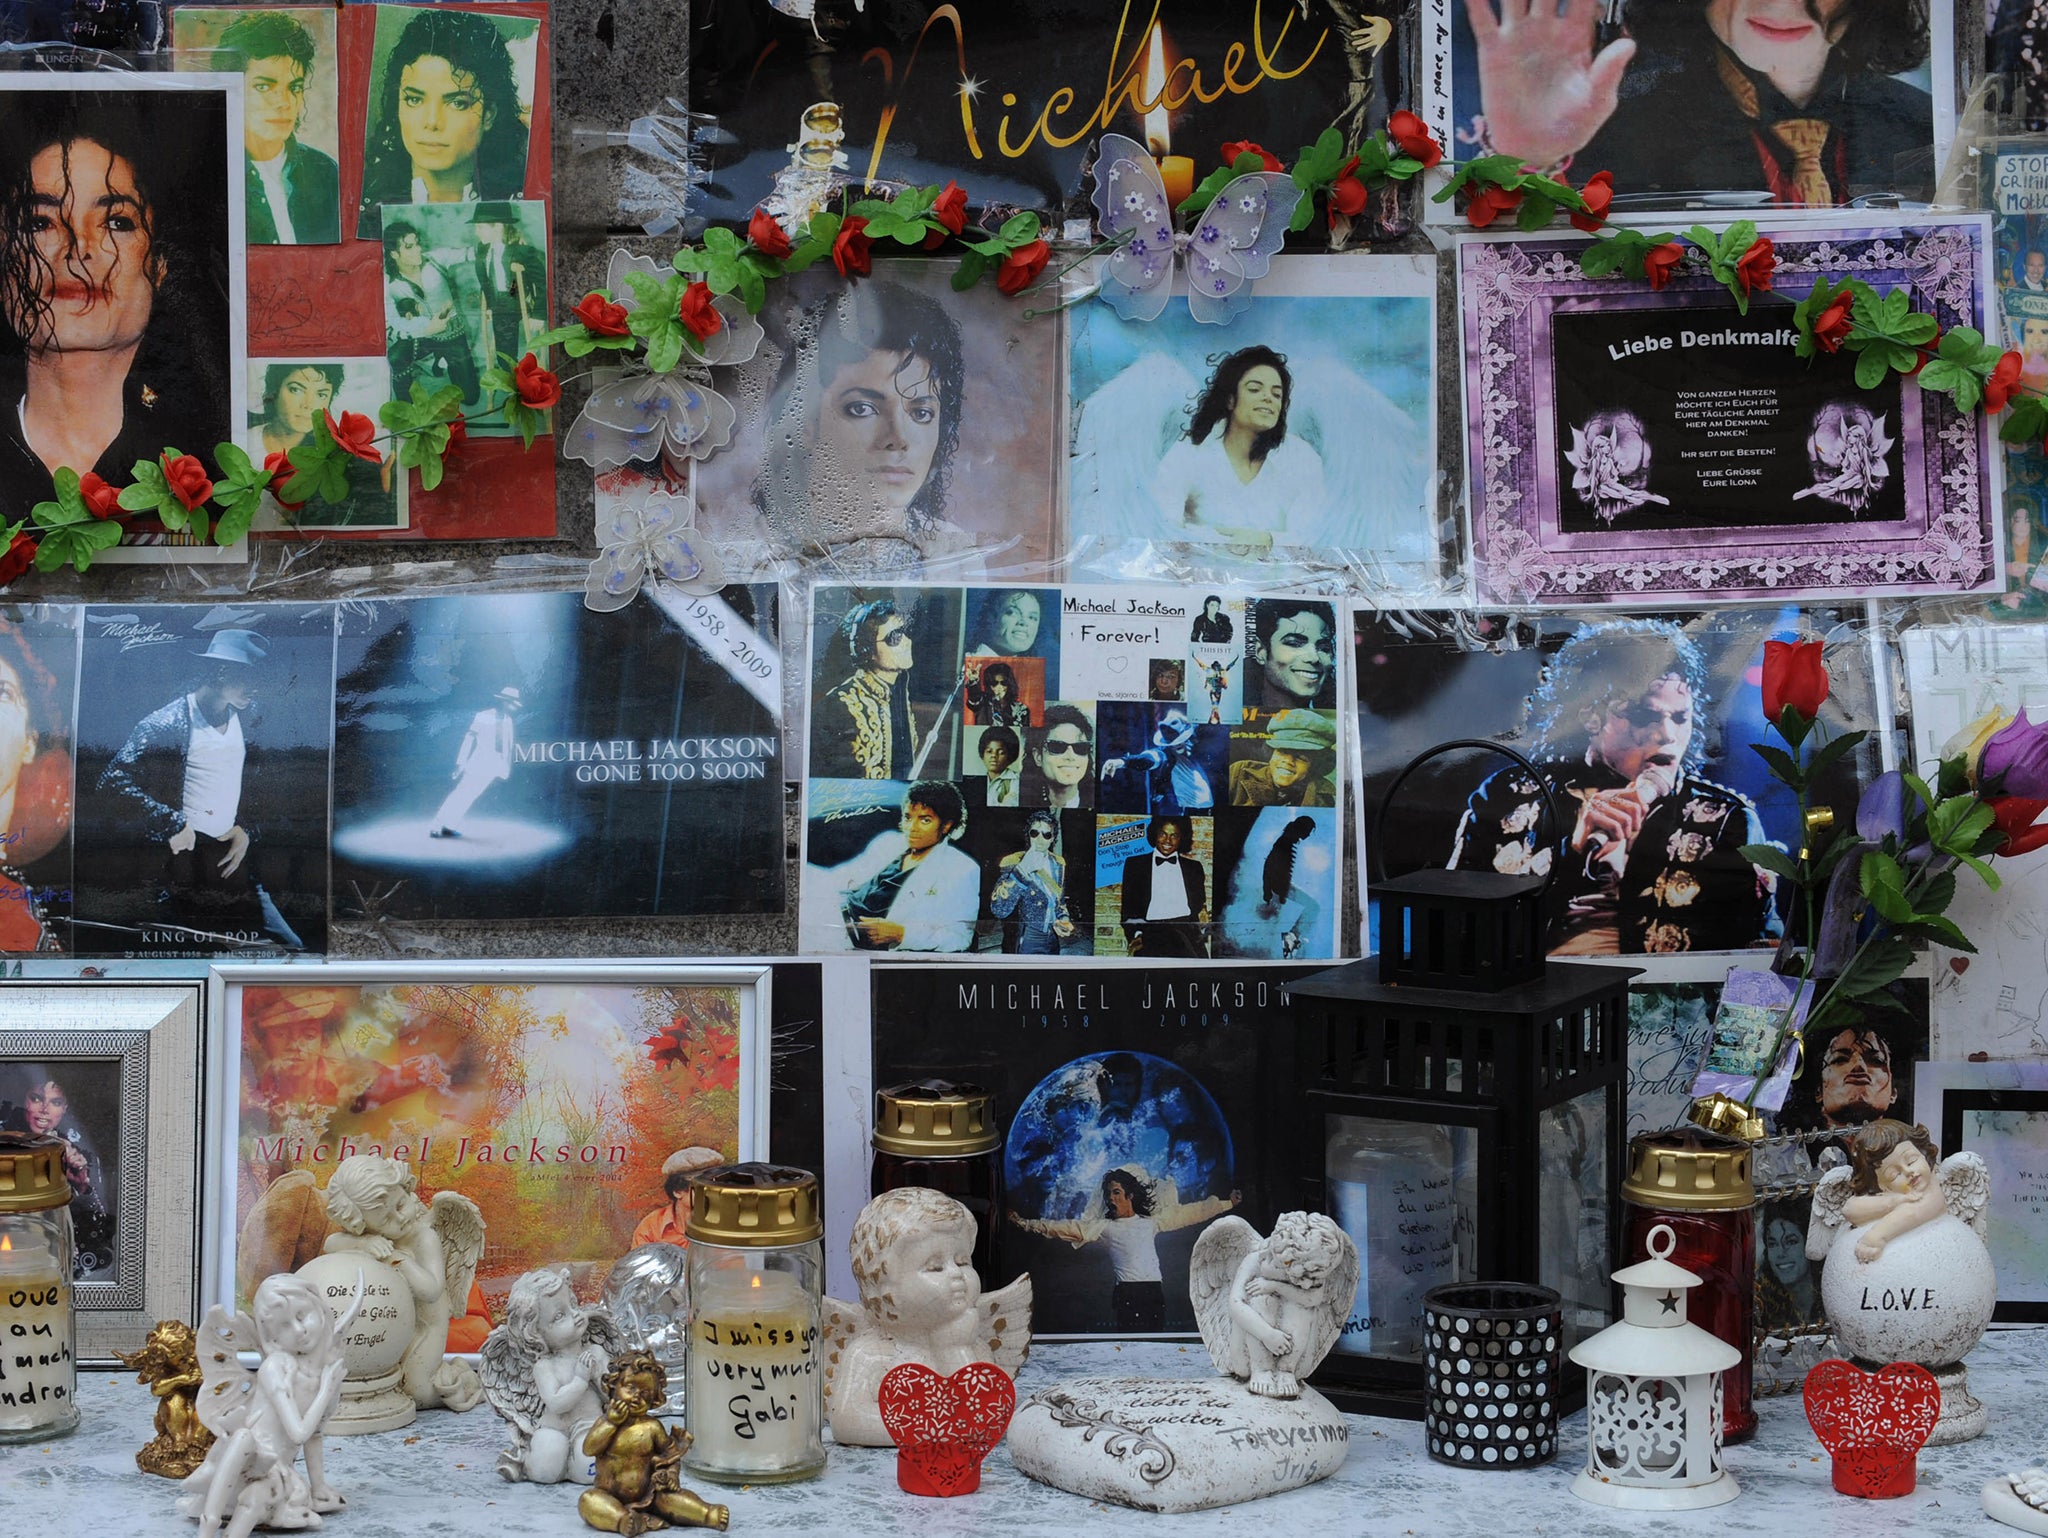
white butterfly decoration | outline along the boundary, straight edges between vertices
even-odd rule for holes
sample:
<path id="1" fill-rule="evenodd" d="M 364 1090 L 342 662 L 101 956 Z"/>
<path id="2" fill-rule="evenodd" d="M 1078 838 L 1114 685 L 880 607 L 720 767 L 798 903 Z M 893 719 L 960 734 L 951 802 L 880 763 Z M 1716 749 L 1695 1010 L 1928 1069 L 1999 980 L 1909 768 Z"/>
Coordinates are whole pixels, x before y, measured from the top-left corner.
<path id="1" fill-rule="evenodd" d="M 1104 263 L 1100 294 L 1124 320 L 1153 320 L 1167 307 L 1176 267 L 1185 267 L 1190 311 L 1197 322 L 1224 324 L 1248 305 L 1252 281 L 1267 274 L 1272 256 L 1281 249 L 1301 191 L 1288 175 L 1259 171 L 1237 177 L 1224 186 L 1190 233 L 1177 233 L 1162 176 L 1150 153 L 1123 135 L 1104 134 L 1099 143 L 1094 200 L 1102 233 L 1111 238 L 1129 236 Z"/>
<path id="2" fill-rule="evenodd" d="M 648 579 L 672 584 L 685 592 L 711 594 L 725 585 L 724 569 L 716 551 L 695 527 L 696 508 L 691 493 L 647 482 L 599 509 L 595 527 L 600 553 L 592 562 L 586 584 L 585 607 L 601 612 L 615 611 L 631 603 Z"/>
<path id="3" fill-rule="evenodd" d="M 720 295 L 712 303 L 724 323 L 704 344 L 702 356 L 686 351 L 677 369 L 659 375 L 640 367 L 593 370 L 594 391 L 567 434 L 562 453 L 600 472 L 651 459 L 665 450 L 672 459 L 704 459 L 729 443 L 738 418 L 733 404 L 711 386 L 712 368 L 744 365 L 758 353 L 764 330 L 736 296 Z M 629 313 L 640 307 L 625 278 L 634 271 L 661 282 L 671 275 L 670 270 L 645 257 L 614 250 L 604 286 Z"/>

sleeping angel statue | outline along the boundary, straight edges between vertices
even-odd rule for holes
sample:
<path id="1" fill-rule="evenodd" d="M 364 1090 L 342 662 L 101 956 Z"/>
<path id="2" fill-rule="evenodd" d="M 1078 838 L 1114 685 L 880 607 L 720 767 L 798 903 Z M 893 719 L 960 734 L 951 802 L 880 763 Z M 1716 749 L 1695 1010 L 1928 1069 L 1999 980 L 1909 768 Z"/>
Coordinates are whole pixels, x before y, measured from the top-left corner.
<path id="1" fill-rule="evenodd" d="M 1112 556 L 1125 546 L 1147 542 L 1207 546 L 1242 561 L 1264 559 L 1277 547 L 1337 551 L 1391 564 L 1433 560 L 1434 536 L 1428 509 L 1431 465 L 1428 423 L 1416 421 L 1350 367 L 1326 356 L 1295 363 L 1269 345 L 1255 345 L 1209 357 L 1210 377 L 1202 384 L 1170 353 L 1154 347 L 1091 393 L 1080 405 L 1071 475 L 1075 532 L 1101 543 Z"/>
<path id="2" fill-rule="evenodd" d="M 1198 1237 L 1190 1261 L 1190 1289 L 1200 1334 L 1219 1373 L 1245 1382 L 1251 1394 L 1292 1400 L 1339 1337 L 1359 1284 L 1360 1266 L 1356 1245 L 1330 1217 L 1302 1211 L 1280 1215 L 1270 1236 L 1262 1240 L 1248 1222 L 1234 1215 L 1217 1220 Z"/>

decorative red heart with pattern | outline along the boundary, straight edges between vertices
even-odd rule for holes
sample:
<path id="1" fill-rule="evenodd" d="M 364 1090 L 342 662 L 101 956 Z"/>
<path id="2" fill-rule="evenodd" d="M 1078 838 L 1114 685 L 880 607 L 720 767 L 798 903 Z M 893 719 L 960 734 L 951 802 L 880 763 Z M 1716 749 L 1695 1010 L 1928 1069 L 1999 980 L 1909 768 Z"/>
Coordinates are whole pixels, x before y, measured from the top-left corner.
<path id="1" fill-rule="evenodd" d="M 879 1389 L 881 1419 L 898 1446 L 898 1486 L 911 1494 L 946 1497 L 968 1494 L 979 1488 L 982 1461 L 1004 1434 L 1015 1410 L 1015 1385 L 1005 1370 L 991 1363 L 973 1363 L 946 1377 L 920 1364 L 902 1364 L 885 1375 Z"/>
<path id="2" fill-rule="evenodd" d="M 1892 1363 L 1873 1375 L 1844 1360 L 1832 1359 L 1816 1364 L 1805 1380 L 1804 1399 L 1807 1416 L 1816 1436 L 1833 1457 L 1833 1488 L 1842 1493 L 1869 1499 L 1889 1499 L 1913 1492 L 1917 1477 L 1917 1453 L 1930 1437 L 1940 1413 L 1941 1395 L 1937 1380 L 1930 1371 L 1913 1363 Z"/>

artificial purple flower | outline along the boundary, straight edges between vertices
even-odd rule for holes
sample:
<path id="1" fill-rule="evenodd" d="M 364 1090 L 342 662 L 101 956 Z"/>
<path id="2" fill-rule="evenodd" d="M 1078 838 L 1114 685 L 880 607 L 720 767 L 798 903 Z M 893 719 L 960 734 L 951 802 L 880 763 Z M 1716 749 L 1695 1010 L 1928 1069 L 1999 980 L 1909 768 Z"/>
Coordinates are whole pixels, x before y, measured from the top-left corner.
<path id="1" fill-rule="evenodd" d="M 1859 799 L 1855 822 L 1858 838 L 1876 844 L 1888 836 L 1903 838 L 1905 829 L 1907 792 L 1902 771 L 1896 769 L 1882 774 L 1866 788 Z"/>
<path id="2" fill-rule="evenodd" d="M 2004 796 L 2048 800 L 2048 722 L 2031 723 L 2023 707 L 2015 719 L 1991 738 L 1984 748 L 1980 769 L 1980 781 Z"/>

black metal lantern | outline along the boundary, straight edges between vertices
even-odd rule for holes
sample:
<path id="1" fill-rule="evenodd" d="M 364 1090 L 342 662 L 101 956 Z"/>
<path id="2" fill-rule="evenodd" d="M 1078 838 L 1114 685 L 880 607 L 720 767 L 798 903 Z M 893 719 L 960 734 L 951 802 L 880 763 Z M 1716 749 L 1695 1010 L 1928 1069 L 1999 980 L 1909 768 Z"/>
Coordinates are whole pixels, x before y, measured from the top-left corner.
<path id="1" fill-rule="evenodd" d="M 1297 1072 L 1308 1109 L 1301 1152 L 1305 1203 L 1335 1216 L 1361 1250 L 1361 1283 L 1347 1327 L 1312 1382 L 1345 1409 L 1420 1419 L 1424 1397 L 1424 1294 L 1435 1286 L 1483 1280 L 1548 1286 L 1561 1296 L 1565 1349 L 1613 1321 L 1612 1284 L 1626 1146 L 1627 991 L 1635 970 L 1599 965 L 1546 963 L 1540 925 L 1546 882 L 1486 872 L 1431 872 L 1377 884 L 1371 894 L 1382 901 L 1380 954 L 1290 985 L 1298 1030 Z M 1430 752 L 1466 745 L 1507 753 L 1550 795 L 1540 771 L 1519 755 L 1490 743 L 1457 743 Z M 1388 888 L 1398 892 L 1399 931 L 1389 927 Z M 1567 1383 L 1567 1409 L 1583 1395 L 1583 1384 Z"/>

